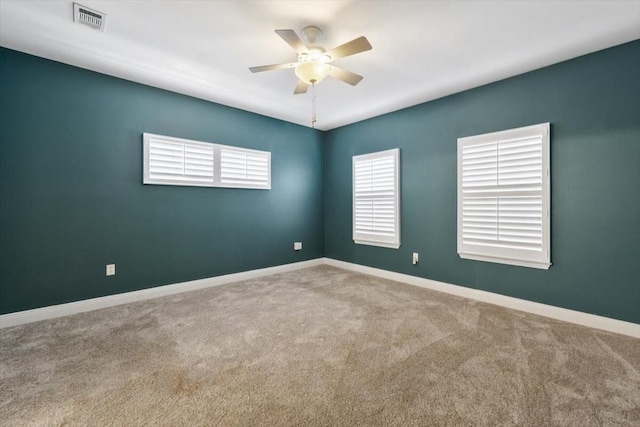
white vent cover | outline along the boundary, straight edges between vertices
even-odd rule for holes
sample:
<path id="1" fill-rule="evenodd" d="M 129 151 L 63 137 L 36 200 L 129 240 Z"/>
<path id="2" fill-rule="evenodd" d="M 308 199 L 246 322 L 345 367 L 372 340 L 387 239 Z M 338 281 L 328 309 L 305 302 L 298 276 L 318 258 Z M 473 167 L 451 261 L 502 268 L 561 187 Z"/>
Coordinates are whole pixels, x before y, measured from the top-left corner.
<path id="1" fill-rule="evenodd" d="M 106 18 L 106 14 L 97 11 L 86 7 L 81 5 L 77 3 L 74 3 L 74 22 L 86 25 L 92 28 L 104 31 L 104 29 Z"/>

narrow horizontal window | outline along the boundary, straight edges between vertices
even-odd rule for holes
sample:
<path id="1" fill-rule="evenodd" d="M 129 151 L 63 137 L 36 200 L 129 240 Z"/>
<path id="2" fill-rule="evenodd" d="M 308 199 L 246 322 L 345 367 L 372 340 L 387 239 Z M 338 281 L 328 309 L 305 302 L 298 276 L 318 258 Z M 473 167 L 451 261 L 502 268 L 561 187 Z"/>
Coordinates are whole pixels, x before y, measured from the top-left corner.
<path id="1" fill-rule="evenodd" d="M 549 123 L 458 139 L 458 254 L 464 258 L 547 269 L 550 265 L 550 241 L 549 224 L 550 200 L 549 193 L 550 183 L 549 160 Z"/>
<path id="2" fill-rule="evenodd" d="M 271 153 L 262 151 L 164 136 L 144 133 L 143 138 L 143 155 L 144 161 L 143 184 L 194 186 L 227 187 L 240 188 L 271 189 Z"/>

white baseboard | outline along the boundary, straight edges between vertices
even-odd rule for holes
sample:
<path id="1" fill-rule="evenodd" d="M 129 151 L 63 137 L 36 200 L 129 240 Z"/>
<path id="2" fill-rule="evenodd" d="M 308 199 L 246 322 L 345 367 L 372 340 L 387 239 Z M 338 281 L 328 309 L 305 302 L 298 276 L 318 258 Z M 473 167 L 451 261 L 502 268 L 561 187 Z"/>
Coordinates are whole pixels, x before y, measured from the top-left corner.
<path id="1" fill-rule="evenodd" d="M 371 275 L 433 290 L 467 298 L 559 320 L 638 338 L 640 338 L 640 324 L 600 316 L 544 304 L 484 291 L 446 283 L 409 275 L 375 268 L 328 258 L 324 258 L 325 264 L 352 271 Z"/>
<path id="2" fill-rule="evenodd" d="M 0 315 L 0 328 L 4 328 L 44 320 L 105 308 L 133 302 L 155 298 L 190 291 L 212 287 L 235 282 L 281 273 L 297 270 L 324 264 L 323 257 L 311 260 L 242 272 L 190 281 L 112 295 L 34 309 Z"/>
<path id="3" fill-rule="evenodd" d="M 0 328 L 4 328 L 49 319 L 115 306 L 123 304 L 221 285 L 325 264 L 332 266 L 379 277 L 479 301 L 585 326 L 630 336 L 640 339 L 640 324 L 633 323 L 516 298 L 414 276 L 328 258 L 319 258 L 312 260 L 196 280 L 85 300 L 12 313 L 0 315 Z"/>

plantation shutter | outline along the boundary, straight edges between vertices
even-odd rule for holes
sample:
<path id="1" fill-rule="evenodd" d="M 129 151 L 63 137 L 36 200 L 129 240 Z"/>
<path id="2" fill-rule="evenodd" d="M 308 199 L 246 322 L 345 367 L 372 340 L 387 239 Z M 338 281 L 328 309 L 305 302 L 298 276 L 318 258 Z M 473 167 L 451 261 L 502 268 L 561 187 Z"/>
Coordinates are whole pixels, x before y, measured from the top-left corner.
<path id="1" fill-rule="evenodd" d="M 399 150 L 395 149 L 382 152 L 374 153 L 353 157 L 353 238 L 356 243 L 398 248 L 400 244 L 399 209 Z"/>
<path id="2" fill-rule="evenodd" d="M 240 150 L 223 146 L 221 149 L 221 182 L 224 186 L 247 187 L 259 187 L 270 188 L 270 153 L 266 152 L 249 150 Z"/>
<path id="3" fill-rule="evenodd" d="M 143 138 L 143 184 L 191 186 L 201 186 L 264 189 L 271 189 L 271 152 L 262 151 L 230 146 L 144 133 Z"/>
<path id="4" fill-rule="evenodd" d="M 148 159 L 147 170 L 144 177 L 144 183 L 153 183 L 168 184 L 175 183 L 179 185 L 211 185 L 214 181 L 214 150 L 211 144 L 152 136 L 145 141 L 148 152 Z"/>
<path id="5" fill-rule="evenodd" d="M 485 256 L 520 261 L 522 265 L 549 268 L 548 173 L 548 124 L 485 135 L 459 139 L 459 224 L 458 249 L 460 254 Z M 529 265 L 528 263 L 539 263 L 542 265 Z"/>

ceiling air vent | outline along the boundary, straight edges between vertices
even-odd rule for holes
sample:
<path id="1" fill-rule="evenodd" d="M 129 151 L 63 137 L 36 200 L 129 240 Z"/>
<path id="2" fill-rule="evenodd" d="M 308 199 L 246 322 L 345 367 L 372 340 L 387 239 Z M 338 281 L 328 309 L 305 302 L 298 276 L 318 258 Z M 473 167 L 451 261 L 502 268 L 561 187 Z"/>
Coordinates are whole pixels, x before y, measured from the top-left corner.
<path id="1" fill-rule="evenodd" d="M 77 3 L 74 3 L 74 22 L 86 25 L 92 28 L 104 31 L 106 16 L 104 13 L 88 8 Z"/>

